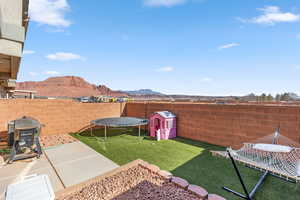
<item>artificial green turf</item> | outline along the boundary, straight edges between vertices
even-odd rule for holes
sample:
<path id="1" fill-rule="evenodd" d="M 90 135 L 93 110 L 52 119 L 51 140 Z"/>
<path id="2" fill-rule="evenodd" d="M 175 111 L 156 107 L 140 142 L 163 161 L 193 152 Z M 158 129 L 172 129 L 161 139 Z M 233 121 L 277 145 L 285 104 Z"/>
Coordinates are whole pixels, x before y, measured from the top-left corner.
<path id="1" fill-rule="evenodd" d="M 157 141 L 146 136 L 141 139 L 137 137 L 137 131 L 129 129 L 108 129 L 108 139 L 103 143 L 103 129 L 94 131 L 92 136 L 89 131 L 72 135 L 103 155 L 120 165 L 122 165 L 137 159 L 141 159 L 158 166 L 162 169 L 170 171 L 173 175 L 185 178 L 189 183 L 199 185 L 205 188 L 210 193 L 214 193 L 223 196 L 229 200 L 239 199 L 223 190 L 221 186 L 226 186 L 232 189 L 242 192 L 242 189 L 239 183 L 236 175 L 229 160 L 211 155 L 210 150 L 225 150 L 225 148 L 201 142 L 181 138 L 177 138 L 173 140 L 165 140 Z M 255 200 L 300 200 L 300 189 L 298 184 L 290 183 L 271 176 L 268 176 L 265 182 L 255 196 Z M 261 172 L 238 165 L 248 188 L 252 188 L 259 179 Z M 146 133 L 142 131 L 142 136 Z"/>

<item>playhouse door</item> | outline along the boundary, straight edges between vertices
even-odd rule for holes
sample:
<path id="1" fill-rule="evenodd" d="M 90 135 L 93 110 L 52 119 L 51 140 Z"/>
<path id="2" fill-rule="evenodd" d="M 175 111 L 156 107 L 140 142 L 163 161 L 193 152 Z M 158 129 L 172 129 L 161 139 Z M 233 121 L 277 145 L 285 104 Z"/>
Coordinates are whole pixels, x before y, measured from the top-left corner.
<path id="1" fill-rule="evenodd" d="M 156 118 L 154 121 L 154 125 L 155 131 L 159 130 L 160 128 L 160 123 L 161 125 L 160 120 L 161 119 Z"/>

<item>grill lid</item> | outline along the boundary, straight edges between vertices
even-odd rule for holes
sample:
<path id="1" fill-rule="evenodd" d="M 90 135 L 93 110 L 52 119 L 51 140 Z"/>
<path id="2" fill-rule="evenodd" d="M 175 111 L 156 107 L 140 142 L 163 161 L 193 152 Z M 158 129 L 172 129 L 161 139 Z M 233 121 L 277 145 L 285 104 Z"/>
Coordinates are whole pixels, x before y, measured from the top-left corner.
<path id="1" fill-rule="evenodd" d="M 36 120 L 32 118 L 24 116 L 24 117 L 21 118 L 14 121 L 14 123 L 15 127 L 13 128 L 20 130 L 29 129 L 40 128 L 41 126 L 41 124 Z"/>

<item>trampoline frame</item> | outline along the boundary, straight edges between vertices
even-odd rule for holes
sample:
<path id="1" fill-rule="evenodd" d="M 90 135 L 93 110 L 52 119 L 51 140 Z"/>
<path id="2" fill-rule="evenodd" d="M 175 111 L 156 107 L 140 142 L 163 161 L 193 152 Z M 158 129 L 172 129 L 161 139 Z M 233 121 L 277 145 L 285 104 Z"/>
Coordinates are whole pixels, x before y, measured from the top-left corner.
<path id="1" fill-rule="evenodd" d="M 91 121 L 90 124 L 90 132 L 92 136 L 93 134 L 93 127 L 100 126 L 104 126 L 104 141 L 108 140 L 107 139 L 107 128 L 112 127 L 134 127 L 138 126 L 138 130 L 139 138 L 141 138 L 141 126 L 148 125 L 149 121 L 149 120 L 141 118 L 130 117 L 117 117 L 113 118 L 103 118 Z M 126 118 L 129 120 L 133 120 L 140 121 L 140 123 L 132 124 L 119 124 L 109 123 L 108 124 L 109 120 L 113 120 L 124 119 L 126 120 Z M 97 123 L 98 120 L 102 120 L 104 121 L 103 123 L 99 122 Z M 105 121 L 106 119 L 106 123 Z"/>

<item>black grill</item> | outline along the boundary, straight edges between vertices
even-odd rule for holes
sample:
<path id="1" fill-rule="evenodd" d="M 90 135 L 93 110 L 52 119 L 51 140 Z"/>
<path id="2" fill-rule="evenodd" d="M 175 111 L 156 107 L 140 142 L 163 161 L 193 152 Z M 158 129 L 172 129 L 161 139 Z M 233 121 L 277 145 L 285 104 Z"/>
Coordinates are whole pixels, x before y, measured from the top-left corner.
<path id="1" fill-rule="evenodd" d="M 23 159 L 35 156 L 39 157 L 42 153 L 41 148 L 39 141 L 39 137 L 41 130 L 41 124 L 36 120 L 32 118 L 24 116 L 25 117 L 9 122 L 8 127 L 8 143 L 12 150 L 11 149 L 11 154 L 10 161 L 12 162 L 16 160 Z M 28 149 L 29 151 L 31 153 L 28 153 Z"/>

